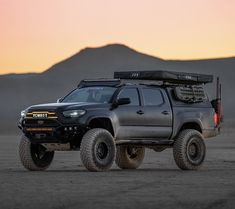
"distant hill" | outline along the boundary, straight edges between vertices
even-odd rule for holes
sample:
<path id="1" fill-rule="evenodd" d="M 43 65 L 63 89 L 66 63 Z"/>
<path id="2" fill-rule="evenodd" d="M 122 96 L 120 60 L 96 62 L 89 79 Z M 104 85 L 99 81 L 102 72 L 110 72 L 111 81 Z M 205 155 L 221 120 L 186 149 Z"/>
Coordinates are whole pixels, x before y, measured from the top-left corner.
<path id="1" fill-rule="evenodd" d="M 105 78 L 112 77 L 114 71 L 123 70 L 164 70 L 190 72 L 211 74 L 221 77 L 223 86 L 223 98 L 225 119 L 232 119 L 235 115 L 234 107 L 235 101 L 234 92 L 235 88 L 234 76 L 235 62 L 235 57 L 218 59 L 196 60 L 185 61 L 169 60 L 165 60 L 138 52 L 124 45 L 116 44 L 96 48 L 86 48 L 74 55 L 54 65 L 50 68 L 42 73 L 36 74 L 13 74 L 0 76 L 0 113 L 1 117 L 0 124 L 0 132 L 7 132 L 10 130 L 16 130 L 17 121 L 20 111 L 30 105 L 39 103 L 52 102 L 66 94 L 67 92 L 76 87 L 81 79 L 90 78 Z"/>

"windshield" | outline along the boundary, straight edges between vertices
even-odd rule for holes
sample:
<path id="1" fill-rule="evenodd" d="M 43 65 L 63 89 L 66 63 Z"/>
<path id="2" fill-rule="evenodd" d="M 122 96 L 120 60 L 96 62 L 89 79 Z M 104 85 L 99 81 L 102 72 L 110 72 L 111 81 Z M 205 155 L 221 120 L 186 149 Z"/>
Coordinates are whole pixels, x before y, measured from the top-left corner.
<path id="1" fill-rule="evenodd" d="M 85 88 L 76 89 L 64 98 L 62 102 L 68 103 L 71 102 L 81 102 L 98 103 L 109 103 L 114 92 L 115 92 L 116 88 L 112 87 L 83 87 Z"/>

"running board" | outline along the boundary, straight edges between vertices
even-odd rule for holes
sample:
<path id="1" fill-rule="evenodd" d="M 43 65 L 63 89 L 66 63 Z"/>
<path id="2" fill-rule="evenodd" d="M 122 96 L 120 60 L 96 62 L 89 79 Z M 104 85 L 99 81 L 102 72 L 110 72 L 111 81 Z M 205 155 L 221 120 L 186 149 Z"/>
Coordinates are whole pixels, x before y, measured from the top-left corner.
<path id="1" fill-rule="evenodd" d="M 129 145 L 146 146 L 172 146 L 174 142 L 174 140 L 117 140 L 116 143 L 116 145 Z"/>

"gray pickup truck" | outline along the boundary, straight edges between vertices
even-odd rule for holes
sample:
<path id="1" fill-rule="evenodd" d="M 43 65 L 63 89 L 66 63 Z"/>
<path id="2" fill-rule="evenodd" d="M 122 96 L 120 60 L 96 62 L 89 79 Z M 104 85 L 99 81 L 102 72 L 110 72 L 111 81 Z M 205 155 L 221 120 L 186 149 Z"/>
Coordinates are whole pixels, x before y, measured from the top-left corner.
<path id="1" fill-rule="evenodd" d="M 206 155 L 206 150 L 204 139 L 218 135 L 220 131 L 221 113 L 221 86 L 217 79 L 217 98 L 210 101 L 203 87 L 206 83 L 213 83 L 213 75 L 208 75 L 163 71 L 132 71 L 130 72 L 115 72 L 113 79 L 82 80 L 76 89 L 54 103 L 34 105 L 21 112 L 19 127 L 23 133 L 19 148 L 20 159 L 24 167 L 30 170 L 44 170 L 49 167 L 53 159 L 55 151 L 80 150 L 81 161 L 89 171 L 101 171 L 108 170 L 115 160 L 118 167 L 125 169 L 135 169 L 140 166 L 144 158 L 146 147 L 159 152 L 172 147 L 175 161 L 179 168 L 186 170 L 195 170 L 200 168 Z"/>

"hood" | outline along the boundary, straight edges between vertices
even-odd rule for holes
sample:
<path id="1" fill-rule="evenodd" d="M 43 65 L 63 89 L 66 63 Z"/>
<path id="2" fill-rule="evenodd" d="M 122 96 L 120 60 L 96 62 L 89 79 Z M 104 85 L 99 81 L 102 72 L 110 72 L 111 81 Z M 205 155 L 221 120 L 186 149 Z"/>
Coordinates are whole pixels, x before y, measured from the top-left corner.
<path id="1" fill-rule="evenodd" d="M 78 102 L 80 103 L 51 103 L 35 105 L 32 106 L 27 109 L 29 111 L 53 111 L 68 110 L 79 109 L 79 108 L 83 109 L 94 108 L 100 108 L 110 106 L 110 104 L 92 103 L 82 102 Z"/>

